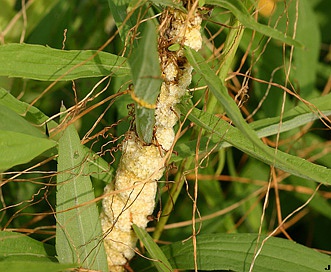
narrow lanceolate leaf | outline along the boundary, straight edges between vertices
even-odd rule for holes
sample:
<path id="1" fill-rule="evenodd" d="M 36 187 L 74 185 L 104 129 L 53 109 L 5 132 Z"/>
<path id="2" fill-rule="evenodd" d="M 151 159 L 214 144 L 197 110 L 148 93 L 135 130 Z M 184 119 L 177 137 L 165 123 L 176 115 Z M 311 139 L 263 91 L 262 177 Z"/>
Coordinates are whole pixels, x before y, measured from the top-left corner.
<path id="1" fill-rule="evenodd" d="M 130 70 L 126 63 L 126 59 L 119 56 L 104 52 L 98 52 L 95 50 L 60 50 L 38 45 L 18 44 L 7 44 L 0 46 L 0 63 L 4 64 L 0 66 L 0 75 L 3 76 L 28 78 L 45 81 L 64 80 L 73 80 L 79 78 L 97 77 L 110 75 L 119 76 L 128 75 Z"/>
<path id="2" fill-rule="evenodd" d="M 241 0 L 206 0 L 204 4 L 218 6 L 230 10 L 242 24 L 246 27 L 257 31 L 267 36 L 269 36 L 285 43 L 296 46 L 303 47 L 299 42 L 295 40 L 290 37 L 288 37 L 283 33 L 276 29 L 259 23 L 255 21 L 249 13 L 244 5 Z"/>
<path id="3" fill-rule="evenodd" d="M 170 264 L 168 260 L 162 251 L 149 235 L 146 230 L 135 225 L 133 225 L 133 228 L 136 234 L 142 243 L 143 243 L 154 262 L 153 262 L 155 266 L 159 272 L 174 271 Z"/>
<path id="4" fill-rule="evenodd" d="M 262 150 L 256 147 L 242 132 L 225 121 L 211 114 L 199 110 L 195 108 L 192 110 L 191 106 L 182 104 L 181 108 L 184 114 L 190 112 L 189 119 L 193 122 L 210 132 L 213 137 L 210 139 L 205 139 L 208 144 L 214 143 L 220 147 L 224 147 L 227 142 L 249 155 L 267 164 L 272 165 L 287 172 L 297 176 L 326 184 L 331 184 L 331 170 L 323 166 L 317 165 L 303 159 L 283 152 L 279 150 L 277 152 L 273 157 L 267 156 L 265 154 Z M 271 153 L 273 149 L 269 147 L 265 146 Z M 203 147 L 203 142 L 201 144 Z"/>
<path id="5" fill-rule="evenodd" d="M 102 231 L 97 206 L 93 201 L 95 197 L 90 179 L 88 175 L 88 166 L 86 162 L 86 153 L 81 145 L 79 137 L 73 125 L 67 127 L 59 141 L 58 171 L 56 200 L 57 204 L 56 211 L 57 226 L 56 231 L 56 247 L 59 263 L 79 263 L 83 268 L 96 270 L 107 271 L 107 265 L 106 256 L 102 240 Z"/>
<path id="6" fill-rule="evenodd" d="M 315 98 L 309 101 L 313 106 L 308 107 L 302 103 L 286 112 L 284 114 L 281 119 L 280 117 L 267 118 L 255 121 L 249 124 L 256 132 L 259 138 L 266 137 L 294 129 L 320 118 L 319 114 L 312 112 L 315 109 L 319 109 L 320 113 L 326 116 L 331 115 L 331 94 L 329 94 L 324 96 Z M 179 161 L 188 156 L 195 156 L 195 147 L 198 140 L 191 140 L 193 141 L 179 143 L 176 147 L 178 154 L 172 156 L 172 161 Z M 215 138 L 215 142 L 211 142 L 209 136 L 202 137 L 200 146 L 201 148 L 200 152 L 204 154 L 212 149 L 215 144 L 219 143 L 219 139 Z M 193 104 L 182 104 L 182 111 L 184 115 L 191 112 L 191 108 Z M 206 115 L 205 120 L 209 120 L 216 117 L 206 113 L 199 112 L 195 117 Z M 212 133 L 220 123 L 218 119 L 215 119 L 216 123 L 210 126 L 207 130 Z M 219 148 L 224 148 L 233 145 L 228 142 L 223 141 L 223 142 L 219 144 Z M 200 122 L 204 122 L 202 117 L 198 117 Z M 194 110 L 191 115 L 195 115 L 198 111 Z M 227 139 L 227 135 L 224 135 L 224 140 Z M 235 128 L 229 127 L 230 131 Z M 282 120 L 281 125 L 279 127 L 280 120 Z M 221 126 L 217 129 L 220 130 Z M 194 117 L 188 117 L 192 119 Z"/>
<path id="7" fill-rule="evenodd" d="M 261 242 L 265 236 L 261 237 L 257 247 L 257 234 L 248 234 L 243 233 L 239 234 L 219 234 L 197 235 L 197 258 L 199 270 L 219 270 L 242 272 L 248 272 L 252 262 L 255 250 L 261 246 Z M 291 241 L 279 238 L 271 237 L 265 243 L 260 254 L 257 256 L 252 272 L 286 272 L 290 271 L 311 272 L 316 272 L 325 271 L 330 263 L 330 257 L 326 255 Z M 191 240 L 184 242 L 177 242 L 171 245 L 162 247 L 162 250 L 175 268 L 185 270 L 194 269 L 194 251 L 192 241 Z"/>
<path id="8" fill-rule="evenodd" d="M 131 97 L 135 100 L 136 108 L 136 128 L 139 138 L 147 143 L 151 142 L 155 120 L 154 116 L 156 100 L 160 92 L 160 87 L 162 82 L 160 66 L 158 57 L 157 44 L 157 36 L 155 24 L 151 21 L 147 21 L 144 26 L 138 46 L 134 48 L 132 54 L 129 59 L 134 86 L 134 90 Z"/>
<path id="9" fill-rule="evenodd" d="M 265 153 L 265 156 L 267 156 L 271 159 L 275 157 L 275 151 L 266 147 L 258 137 L 256 133 L 246 122 L 242 116 L 240 111 L 238 107 L 234 101 L 230 96 L 223 82 L 212 70 L 201 55 L 188 47 L 185 47 L 185 54 L 188 59 L 190 63 L 196 71 L 204 79 L 213 95 L 215 96 L 217 100 L 225 109 L 227 114 L 240 131 L 259 149 Z"/>
<path id="10" fill-rule="evenodd" d="M 309 122 L 322 118 L 322 116 L 327 116 L 331 115 L 331 94 L 326 95 L 312 99 L 309 101 L 310 107 L 300 101 L 299 105 L 291 109 L 283 114 L 282 118 L 278 117 L 268 118 L 255 121 L 249 124 L 257 133 L 259 137 L 264 137 L 272 135 L 293 129 L 299 127 L 308 123 Z M 318 108 L 319 112 L 316 112 Z M 281 121 L 281 127 L 279 125 Z"/>

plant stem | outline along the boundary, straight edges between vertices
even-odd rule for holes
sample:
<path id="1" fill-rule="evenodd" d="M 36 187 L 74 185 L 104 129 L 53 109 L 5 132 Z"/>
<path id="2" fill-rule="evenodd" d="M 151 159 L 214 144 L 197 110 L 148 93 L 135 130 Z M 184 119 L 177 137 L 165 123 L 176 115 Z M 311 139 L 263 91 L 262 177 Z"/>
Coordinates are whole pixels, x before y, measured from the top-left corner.
<path id="1" fill-rule="evenodd" d="M 183 186 L 184 182 L 183 172 L 182 169 L 187 169 L 187 166 L 192 164 L 193 158 L 191 157 L 182 162 L 181 164 L 180 171 L 178 171 L 175 177 L 174 184 L 171 188 L 168 198 L 161 215 L 160 219 L 157 224 L 154 232 L 153 235 L 154 240 L 158 240 L 160 238 L 166 224 L 172 211 L 180 193 Z"/>

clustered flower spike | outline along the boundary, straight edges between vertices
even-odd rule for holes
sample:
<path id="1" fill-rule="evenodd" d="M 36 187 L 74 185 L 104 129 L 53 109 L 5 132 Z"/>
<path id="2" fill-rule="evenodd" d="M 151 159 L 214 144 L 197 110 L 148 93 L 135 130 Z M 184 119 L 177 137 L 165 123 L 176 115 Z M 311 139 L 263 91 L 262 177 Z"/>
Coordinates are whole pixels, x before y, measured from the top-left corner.
<path id="1" fill-rule="evenodd" d="M 109 184 L 105 189 L 105 197 L 103 201 L 103 211 L 101 215 L 102 226 L 106 236 L 104 241 L 108 258 L 109 271 L 124 271 L 123 267 L 134 255 L 134 250 L 137 239 L 132 229 L 132 224 L 145 228 L 148 222 L 148 216 L 152 214 L 155 204 L 155 198 L 157 187 L 157 181 L 163 176 L 166 151 L 170 150 L 175 140 L 174 127 L 178 120 L 180 113 L 176 106 L 186 92 L 191 80 L 192 68 L 184 56 L 183 49 L 173 52 L 168 50 L 169 45 L 177 43 L 188 46 L 195 50 L 201 49 L 202 40 L 200 32 L 201 17 L 197 12 L 190 16 L 178 10 L 167 9 L 162 17 L 159 43 L 160 63 L 164 79 L 156 106 L 155 115 L 155 139 L 154 144 L 146 145 L 139 139 L 135 132 L 131 131 L 127 133 L 122 145 L 122 156 L 119 163 L 116 175 L 114 189 Z"/>

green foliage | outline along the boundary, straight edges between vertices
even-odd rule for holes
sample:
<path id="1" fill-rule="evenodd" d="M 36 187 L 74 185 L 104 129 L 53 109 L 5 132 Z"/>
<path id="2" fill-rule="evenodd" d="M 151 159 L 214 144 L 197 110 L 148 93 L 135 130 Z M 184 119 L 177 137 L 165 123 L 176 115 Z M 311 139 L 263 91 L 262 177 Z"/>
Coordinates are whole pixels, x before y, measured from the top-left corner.
<path id="1" fill-rule="evenodd" d="M 190 112 L 189 119 L 208 131 L 212 134 L 214 143 L 217 144 L 221 140 L 228 142 L 232 145 L 253 157 L 262 161 L 270 165 L 274 165 L 278 168 L 297 176 L 323 183 L 330 184 L 331 178 L 331 169 L 311 163 L 303 159 L 296 156 L 293 156 L 284 152 L 280 151 L 275 152 L 270 148 L 266 146 L 263 148 L 268 149 L 269 153 L 274 154 L 271 156 L 267 155 L 252 143 L 249 138 L 247 140 L 247 134 L 241 133 L 235 128 L 231 126 L 226 122 L 212 115 L 197 109 L 185 108 L 183 106 L 184 112 Z"/>
<path id="2" fill-rule="evenodd" d="M 0 259 L 1 257 L 0 267 L 1 271 L 30 271 L 46 271 L 55 272 L 77 267 L 75 264 L 60 264 L 56 262 L 55 253 L 55 249 L 53 246 L 45 244 L 20 233 L 1 231 L 0 234 Z"/>
<path id="3" fill-rule="evenodd" d="M 112 75 L 121 76 L 128 75 L 130 71 L 125 62 L 125 58 L 107 53 L 89 50 L 80 51 L 78 50 L 58 50 L 38 45 L 16 44 L 8 44 L 0 47 L 0 61 L 7 64 L 0 67 L 0 75 L 4 75 L 12 77 L 20 77 L 46 81 L 63 80 L 73 80 L 79 78 L 94 77 Z"/>
<path id="4" fill-rule="evenodd" d="M 39 130 L 26 121 L 26 120 L 10 109 L 3 105 L 0 109 L 0 170 L 6 170 L 16 165 L 27 163 L 45 151 L 57 145 L 55 141 L 46 138 L 44 134 Z"/>
<path id="5" fill-rule="evenodd" d="M 58 171 L 57 180 L 56 208 L 57 214 L 56 243 L 57 257 L 60 263 L 79 263 L 84 267 L 91 269 L 105 271 L 107 270 L 107 264 L 105 250 L 103 244 L 99 242 L 102 235 L 101 225 L 97 208 L 94 199 L 95 197 L 90 179 L 86 161 L 87 155 L 80 142 L 79 137 L 73 125 L 69 125 L 64 131 L 59 141 Z"/>
<path id="6" fill-rule="evenodd" d="M 299 42 L 285 35 L 281 32 L 276 29 L 270 27 L 266 25 L 260 24 L 255 21 L 247 10 L 244 4 L 239 0 L 227 1 L 229 0 L 206 0 L 204 4 L 219 6 L 227 9 L 231 11 L 242 24 L 246 27 L 257 31 L 263 34 L 279 40 L 290 45 L 301 46 Z"/>
<path id="7" fill-rule="evenodd" d="M 261 248 L 261 242 L 266 236 L 259 237 L 260 241 L 258 243 L 258 237 L 254 234 L 240 233 L 242 234 L 230 234 L 202 235 L 197 237 L 197 251 L 198 265 L 199 269 L 208 270 L 217 270 L 249 271 L 250 265 L 254 255 L 254 250 Z M 263 247 L 255 262 L 253 271 L 258 272 L 271 271 L 276 272 L 283 272 L 296 270 L 309 272 L 316 271 L 321 271 L 321 267 L 326 267 L 330 259 L 328 256 L 316 252 L 290 241 L 273 237 L 270 237 Z M 192 261 L 193 250 L 192 241 L 187 241 L 183 243 L 178 242 L 166 247 L 162 248 L 165 254 L 178 269 L 194 269 L 193 259 Z"/>
<path id="8" fill-rule="evenodd" d="M 197 238 L 197 252 L 198 268 L 207 271 L 221 270 L 228 271 L 240 271 L 244 272 L 249 271 L 251 262 L 255 251 L 261 247 L 262 243 L 266 236 L 259 237 L 255 234 L 239 233 L 241 234 L 211 234 L 199 235 Z M 261 251 L 256 259 L 253 271 L 260 272 L 268 271 L 279 272 L 293 271 L 297 269 L 308 272 L 316 271 L 320 271 L 329 264 L 330 257 L 313 251 L 294 242 L 274 237 L 270 237 L 262 247 Z M 192 240 L 182 242 L 177 242 L 167 246 L 162 246 L 161 249 L 170 261 L 173 266 L 184 270 L 195 269 L 192 257 L 193 253 L 193 247 Z M 152 267 L 144 271 L 153 271 Z"/>
<path id="9" fill-rule="evenodd" d="M 137 47 L 133 49 L 129 59 L 134 87 L 135 107 L 136 128 L 139 138 L 148 144 L 151 143 L 155 121 L 154 115 L 155 111 L 154 107 L 159 94 L 162 81 L 161 76 L 161 72 L 157 48 L 157 37 L 156 28 L 157 26 L 150 21 L 147 21 L 142 30 L 142 38 L 139 42 Z"/>
<path id="10" fill-rule="evenodd" d="M 148 251 L 150 255 L 153 260 L 157 260 L 153 263 L 159 272 L 168 271 L 173 271 L 173 269 L 170 264 L 168 260 L 158 246 L 149 235 L 146 230 L 138 227 L 139 226 L 133 225 L 133 228 L 137 236 L 142 242 Z"/>
<path id="11" fill-rule="evenodd" d="M 293 213 L 283 225 L 283 232 L 298 243 L 282 238 L 269 237 L 255 261 L 253 271 L 323 271 L 331 261 L 329 257 L 312 249 L 316 248 L 330 251 L 329 227 L 331 223 L 330 189 L 331 175 L 330 130 L 331 100 L 328 82 L 330 75 L 329 31 L 331 7 L 323 0 L 278 1 L 273 14 L 255 19 L 256 1 L 199 0 L 205 26 L 203 47 L 198 53 L 185 48 L 185 53 L 194 69 L 192 92 L 179 104 L 182 131 L 171 155 L 166 174 L 160 183 L 155 217 L 162 216 L 149 226 L 157 228 L 154 237 L 172 244 L 159 247 L 145 230 L 133 227 L 147 252 L 148 259 L 137 255 L 130 265 L 134 271 L 169 271 L 174 269 L 195 270 L 194 257 L 200 270 L 249 271 L 255 253 L 268 233 L 279 227 L 286 216 Z M 140 138 L 148 144 L 153 139 L 154 107 L 160 89 L 161 75 L 157 52 L 157 22 L 159 13 L 167 7 L 178 8 L 186 14 L 191 11 L 176 1 L 134 1 L 120 0 L 94 1 L 26 1 L 25 12 L 21 11 L 22 1 L 3 0 L 0 13 L 1 44 L 0 49 L 0 151 L 1 188 L 0 225 L 4 231 L 0 232 L 0 271 L 62 271 L 66 269 L 83 268 L 108 271 L 98 210 L 104 185 L 112 182 L 120 154 L 120 144 L 128 127 L 135 128 Z M 181 242 L 192 235 L 192 196 L 197 198 L 196 227 L 200 227 L 195 246 L 192 239 Z M 169 51 L 179 51 L 180 44 L 168 44 Z M 61 104 L 66 104 L 67 111 L 60 112 Z M 18 233 L 31 232 L 31 237 Z M 135 109 L 126 107 L 135 102 Z M 268 191 L 268 206 L 264 204 Z M 129 91 L 131 82 L 135 86 Z"/>

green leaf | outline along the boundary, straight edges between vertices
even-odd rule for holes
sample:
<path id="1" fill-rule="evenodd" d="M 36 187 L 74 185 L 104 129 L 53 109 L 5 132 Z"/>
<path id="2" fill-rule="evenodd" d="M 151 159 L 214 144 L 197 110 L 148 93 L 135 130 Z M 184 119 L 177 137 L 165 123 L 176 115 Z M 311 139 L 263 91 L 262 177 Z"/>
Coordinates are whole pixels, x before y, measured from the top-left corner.
<path id="1" fill-rule="evenodd" d="M 22 133 L 37 137 L 45 138 L 46 136 L 39 129 L 28 122 L 14 111 L 12 109 L 8 108 L 5 106 L 0 105 L 0 129 L 10 131 Z"/>
<path id="2" fill-rule="evenodd" d="M 182 1 L 172 0 L 152 0 L 148 1 L 156 5 L 160 5 L 168 7 L 171 7 L 187 13 L 187 10 L 183 7 L 183 3 Z"/>
<path id="3" fill-rule="evenodd" d="M 252 261 L 257 242 L 257 234 L 248 234 L 243 233 L 239 234 L 219 234 L 197 235 L 197 253 L 198 269 L 203 270 L 229 270 L 239 272 L 249 271 Z M 280 238 L 270 237 L 265 243 L 260 253 L 255 262 L 253 272 L 286 272 L 290 271 L 311 272 L 315 271 L 318 272 L 323 271 L 330 263 L 330 257 L 314 250 L 303 246 L 294 242 Z M 194 269 L 193 256 L 194 256 L 192 240 L 184 242 L 178 242 L 161 248 L 173 266 L 179 269 Z M 260 245 L 265 236 L 261 236 L 258 246 Z"/>
<path id="4" fill-rule="evenodd" d="M 168 48 L 169 51 L 174 51 L 172 52 L 177 51 L 181 48 L 181 45 L 177 43 L 170 45 Z"/>
<path id="5" fill-rule="evenodd" d="M 39 125 L 43 123 L 49 119 L 49 117 L 42 112 L 37 108 L 33 106 L 31 106 L 27 103 L 19 100 L 13 96 L 6 90 L 0 87 L 0 107 L 3 106 L 7 107 L 10 109 L 14 111 L 25 119 L 33 124 Z M 53 128 L 57 126 L 56 122 L 52 120 L 51 120 L 47 122 L 48 128 Z M 45 126 L 44 128 L 44 132 L 46 130 Z"/>
<path id="6" fill-rule="evenodd" d="M 300 85 L 300 95 L 305 98 L 310 97 L 313 93 L 314 85 L 315 87 L 317 65 L 319 59 L 321 44 L 321 37 L 318 23 L 316 14 L 314 14 L 313 5 L 311 1 L 307 0 L 302 0 L 298 2 L 298 8 L 293 9 L 293 13 L 299 12 L 296 19 L 298 21 L 296 29 L 296 39 L 300 41 L 304 46 L 304 48 L 295 48 L 293 58 L 294 56 L 294 66 L 301 68 L 295 70 L 294 74 L 296 79 Z M 292 6 L 295 6 L 294 2 Z"/>
<path id="7" fill-rule="evenodd" d="M 26 134 L 12 131 L 0 130 L 0 171 L 6 170 L 16 165 L 27 163 L 41 154 L 45 151 L 55 146 L 56 146 L 57 142 L 46 138 L 42 138 L 33 136 Z"/>
<path id="8" fill-rule="evenodd" d="M 2 104 L 2 97 L 0 97 L 0 170 L 6 170 L 16 165 L 27 163 L 39 155 L 57 145 L 55 141 L 49 139 L 36 127 L 31 124 L 11 109 Z"/>
<path id="9" fill-rule="evenodd" d="M 259 23 L 254 20 L 247 10 L 242 1 L 238 0 L 206 0 L 205 3 L 207 5 L 213 5 L 225 8 L 231 11 L 244 26 L 251 29 L 255 30 L 267 36 L 274 38 L 290 45 L 302 47 L 302 45 L 297 41 L 287 36 L 281 32 L 274 28 Z"/>
<path id="10" fill-rule="evenodd" d="M 102 239 L 102 234 L 101 225 L 98 212 L 96 205 L 93 201 L 95 197 L 90 179 L 88 175 L 88 168 L 85 157 L 86 153 L 81 145 L 79 137 L 73 125 L 67 127 L 59 141 L 58 171 L 56 200 L 57 204 L 56 210 L 57 214 L 56 243 L 56 247 L 58 258 L 60 263 L 80 263 L 81 266 L 88 269 L 107 271 L 107 265 L 106 256 Z"/>
<path id="11" fill-rule="evenodd" d="M 132 11 L 132 7 L 135 7 L 135 5 L 131 5 L 131 0 L 108 0 L 109 8 L 110 6 L 110 11 L 114 19 L 122 41 L 125 46 L 130 46 L 130 42 L 133 41 L 133 45 L 135 46 L 137 45 L 137 41 L 133 36 L 135 33 L 131 31 L 136 28 L 133 28 L 138 24 L 140 15 L 138 9 Z M 141 1 L 143 5 L 146 1 Z"/>
<path id="12" fill-rule="evenodd" d="M 29 257 L 31 261 L 34 260 L 49 262 L 52 261 L 56 261 L 55 254 L 55 248 L 48 244 L 43 243 L 33 239 L 26 235 L 16 232 L 0 231 L 0 258 L 3 259 L 15 257 L 23 257 L 25 254 L 25 257 Z"/>
<path id="13" fill-rule="evenodd" d="M 267 164 L 271 165 L 297 176 L 326 184 L 331 184 L 331 169 L 326 168 L 326 167 L 314 164 L 299 157 L 294 156 L 278 150 L 274 157 L 266 156 L 264 152 L 247 139 L 247 136 L 242 133 L 236 128 L 233 127 L 228 123 L 211 114 L 199 110 L 195 108 L 193 109 L 187 105 L 182 105 L 181 108 L 184 114 L 190 112 L 189 119 L 193 122 L 210 132 L 212 137 L 209 141 L 206 136 L 205 141 L 211 145 L 213 144 L 217 144 L 219 149 L 220 148 L 224 147 L 226 141 L 245 153 Z M 200 146 L 206 146 L 203 141 Z M 270 151 L 274 149 L 266 146 Z"/>
<path id="14" fill-rule="evenodd" d="M 173 269 L 162 251 L 149 235 L 145 229 L 141 228 L 140 228 L 134 224 L 133 223 L 133 228 L 136 234 L 141 241 L 143 243 L 154 262 L 153 262 L 159 272 L 172 271 L 173 271 Z"/>
<path id="15" fill-rule="evenodd" d="M 33 79 L 47 81 L 62 80 L 73 80 L 79 78 L 83 78 L 105 76 L 109 75 L 120 76 L 128 75 L 130 70 L 126 63 L 126 59 L 119 56 L 104 52 L 99 52 L 95 50 L 60 50 L 38 45 L 18 44 L 7 44 L 0 46 L 0 62 L 7 64 L 0 66 L 0 75 L 3 76 L 28 78 Z"/>
<path id="16" fill-rule="evenodd" d="M 171 0 L 131 0 L 130 2 L 127 10 L 130 11 L 134 8 L 137 8 L 143 5 L 148 2 L 150 2 L 154 4 L 155 5 L 160 5 L 162 6 L 175 8 L 182 11 L 183 12 L 187 12 L 183 5 L 181 1 Z"/>
<path id="17" fill-rule="evenodd" d="M 55 256 L 55 248 L 51 245 L 40 242 L 29 237 L 29 236 L 14 232 L 0 231 L 0 271 L 13 272 L 27 271 L 32 272 L 38 271 L 53 272 L 62 271 L 69 268 L 74 268 L 78 266 L 73 264 L 65 265 L 57 263 Z"/>
<path id="18" fill-rule="evenodd" d="M 0 88 L 0 112 L 1 114 L 2 108 L 7 107 L 15 112 L 20 115 L 24 116 L 25 119 L 34 124 L 42 124 L 50 118 L 42 112 L 37 108 L 28 104 L 17 99 L 4 89 Z M 112 182 L 114 169 L 102 158 L 96 154 L 91 150 L 83 145 L 85 152 L 88 156 L 87 158 L 89 173 L 92 176 L 107 183 Z M 27 122 L 23 123 L 24 122 L 20 120 L 17 119 L 9 121 L 10 125 L 14 125 L 13 128 L 17 130 L 17 132 L 31 132 L 28 134 L 34 135 L 40 137 L 45 137 L 45 135 L 41 134 L 39 130 Z M 55 121 L 51 120 L 47 122 L 48 128 L 54 128 L 58 125 Z M 0 129 L 2 122 L 10 119 L 4 118 L 0 115 Z M 19 116 L 17 117 L 23 119 L 23 117 Z M 57 139 L 57 136 L 53 138 Z"/>
<path id="19" fill-rule="evenodd" d="M 157 48 L 157 36 L 155 24 L 151 21 L 147 21 L 144 26 L 142 37 L 139 41 L 138 47 L 133 49 L 132 55 L 130 56 L 129 61 L 131 67 L 132 77 L 134 85 L 134 95 L 136 115 L 135 117 L 137 133 L 141 140 L 149 144 L 152 139 L 155 120 L 154 114 L 155 110 L 154 108 L 158 96 L 160 92 L 161 82 L 162 84 L 161 72 Z"/>
<path id="20" fill-rule="evenodd" d="M 275 158 L 275 151 L 271 149 L 267 148 L 267 146 L 263 144 L 257 136 L 255 131 L 249 126 L 243 118 L 239 109 L 237 105 L 228 93 L 227 89 L 224 85 L 223 81 L 214 73 L 201 55 L 188 47 L 185 47 L 185 54 L 188 59 L 190 63 L 200 76 L 204 79 L 213 95 L 215 96 L 217 100 L 225 109 L 227 114 L 242 133 L 259 149 L 268 157 L 272 160 Z"/>
<path id="21" fill-rule="evenodd" d="M 1 261 L 0 264 L 0 271 L 13 272 L 37 272 L 35 271 L 42 272 L 54 272 L 71 271 L 75 269 L 73 268 L 77 268 L 77 265 L 73 264 L 62 264 L 51 262 L 34 262 L 30 260 L 27 252 L 27 255 L 24 259 L 23 256 L 20 260 L 10 261 Z"/>
<path id="22" fill-rule="evenodd" d="M 282 119 L 279 117 L 267 118 L 255 121 L 249 125 L 257 132 L 259 137 L 264 137 L 276 134 L 276 133 L 281 132 L 287 131 L 292 129 L 297 128 L 310 122 L 321 118 L 321 114 L 328 117 L 331 113 L 331 94 L 329 94 L 324 96 L 315 98 L 307 102 L 311 105 L 309 106 L 300 102 L 299 105 L 291 109 L 283 114 Z M 282 122 L 281 127 L 278 126 L 281 120 Z M 317 108 L 320 111 L 317 114 Z"/>
<path id="23" fill-rule="evenodd" d="M 83 148 L 87 158 L 86 160 L 88 164 L 88 174 L 95 178 L 103 181 L 108 184 L 113 182 L 113 180 L 114 168 L 110 166 L 108 162 L 107 162 L 101 157 L 85 146 L 83 146 Z"/>
<path id="24" fill-rule="evenodd" d="M 280 117 L 267 118 L 255 121 L 249 124 L 256 132 L 259 138 L 266 137 L 294 129 L 320 118 L 320 116 L 312 112 L 307 106 L 299 105 L 287 112 L 283 115 L 281 128 L 279 127 Z M 177 153 L 172 156 L 172 161 L 180 161 L 187 157 L 194 156 L 197 140 L 192 140 L 194 141 L 177 142 L 175 149 Z M 314 99 L 309 102 L 319 109 L 321 113 L 327 116 L 331 115 L 331 94 Z M 201 137 L 200 154 L 205 154 L 211 150 L 214 146 L 213 145 L 219 143 L 218 139 L 216 142 L 211 141 L 209 136 Z M 229 142 L 223 142 L 218 148 L 224 148 L 232 146 Z M 187 114 L 188 107 L 183 107 L 183 114 Z"/>

